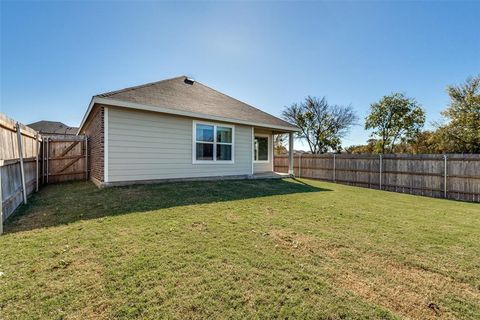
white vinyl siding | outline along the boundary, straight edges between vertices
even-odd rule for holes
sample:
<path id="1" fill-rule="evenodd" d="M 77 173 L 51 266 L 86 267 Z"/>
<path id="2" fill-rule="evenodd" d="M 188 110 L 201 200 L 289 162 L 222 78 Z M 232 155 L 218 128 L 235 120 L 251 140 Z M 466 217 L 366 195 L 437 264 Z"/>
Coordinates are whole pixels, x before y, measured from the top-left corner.
<path id="1" fill-rule="evenodd" d="M 192 164 L 192 153 L 193 133 L 192 118 L 135 110 L 130 110 L 121 108 L 109 107 L 108 120 L 108 182 L 114 182 L 146 180 L 207 177 L 242 175 L 251 175 L 252 158 L 251 141 L 251 127 L 236 124 L 234 132 L 234 163 L 224 163 Z"/>
<path id="2" fill-rule="evenodd" d="M 253 163 L 254 169 L 254 173 L 271 172 L 273 171 L 273 140 L 272 131 L 259 129 L 255 129 L 254 131 L 254 135 L 257 134 L 262 135 L 262 137 L 266 136 L 266 134 L 269 138 L 269 144 L 268 153 L 269 151 L 268 157 L 268 161 L 264 161 L 256 162 Z"/>

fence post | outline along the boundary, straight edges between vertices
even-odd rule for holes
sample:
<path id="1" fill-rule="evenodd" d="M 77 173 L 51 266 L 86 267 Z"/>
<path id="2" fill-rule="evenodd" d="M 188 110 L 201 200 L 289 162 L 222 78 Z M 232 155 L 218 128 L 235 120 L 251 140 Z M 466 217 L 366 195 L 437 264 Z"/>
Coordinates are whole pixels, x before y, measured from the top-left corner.
<path id="1" fill-rule="evenodd" d="M 45 184 L 45 140 L 43 137 L 42 142 L 42 185 Z"/>
<path id="2" fill-rule="evenodd" d="M 383 158 L 381 153 L 379 156 L 379 189 L 382 190 L 382 172 Z"/>
<path id="3" fill-rule="evenodd" d="M 302 159 L 302 153 L 299 153 L 299 161 L 298 159 L 299 165 L 299 178 L 301 177 L 301 173 Z"/>
<path id="4" fill-rule="evenodd" d="M 85 180 L 88 181 L 88 139 L 86 135 L 85 136 Z M 273 158 L 272 161 L 273 162 L 274 162 Z"/>
<path id="5" fill-rule="evenodd" d="M 51 139 L 47 138 L 46 145 L 46 176 L 46 182 L 48 185 L 49 179 L 49 140 Z"/>
<path id="6" fill-rule="evenodd" d="M 444 198 L 447 198 L 447 156 L 446 154 L 442 157 L 444 157 Z"/>
<path id="7" fill-rule="evenodd" d="M 23 153 L 22 142 L 21 131 L 19 123 L 17 122 L 16 124 L 17 134 L 18 150 L 20 162 L 21 178 L 23 193 L 24 204 L 27 204 L 27 192 L 25 182 L 24 166 L 23 159 Z"/>
<path id="8" fill-rule="evenodd" d="M 39 186 L 39 148 L 39 143 L 38 138 L 39 138 L 38 134 L 35 135 L 36 153 L 36 163 L 35 170 L 36 174 L 35 178 L 36 186 L 36 192 L 38 192 Z"/>
<path id="9" fill-rule="evenodd" d="M 336 155 L 334 152 L 333 157 L 333 182 L 336 182 Z"/>

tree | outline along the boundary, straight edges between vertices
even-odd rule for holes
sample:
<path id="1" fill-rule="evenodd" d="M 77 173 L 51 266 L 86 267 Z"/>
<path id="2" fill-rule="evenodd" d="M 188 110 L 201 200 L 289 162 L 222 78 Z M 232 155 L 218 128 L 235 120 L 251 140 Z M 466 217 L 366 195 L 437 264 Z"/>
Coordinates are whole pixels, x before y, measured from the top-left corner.
<path id="1" fill-rule="evenodd" d="M 371 154 L 376 153 L 376 146 L 378 142 L 377 140 L 373 139 L 369 139 L 366 145 L 353 145 L 346 148 L 345 147 L 345 152 L 349 154 Z"/>
<path id="2" fill-rule="evenodd" d="M 401 153 L 419 154 L 436 153 L 441 153 L 441 144 L 438 135 L 433 131 L 426 130 L 424 131 L 420 131 L 397 148 L 396 152 Z"/>
<path id="3" fill-rule="evenodd" d="M 329 105 L 325 97 L 319 98 L 309 96 L 302 103 L 295 103 L 285 109 L 282 114 L 284 119 L 298 126 L 301 130 L 295 137 L 306 140 L 312 154 L 324 153 L 330 150 L 335 151 L 341 150 L 341 140 L 348 132 L 351 126 L 355 124 L 357 120 L 357 116 L 351 106 Z"/>
<path id="4" fill-rule="evenodd" d="M 476 153 L 480 153 L 480 75 L 469 79 L 463 84 L 459 86 L 449 86 L 446 91 L 449 94 L 451 101 L 447 109 L 441 114 L 448 119 L 448 123 L 438 128 L 452 149 L 448 152 Z"/>
<path id="5" fill-rule="evenodd" d="M 288 135 L 284 134 L 278 134 L 274 136 L 274 154 L 276 155 L 280 155 L 288 153 L 286 146 L 286 142 L 288 138 Z"/>
<path id="6" fill-rule="evenodd" d="M 390 153 L 394 152 L 395 144 L 400 141 L 404 141 L 413 137 L 421 130 L 425 122 L 425 112 L 419 104 L 412 98 L 407 98 L 403 93 L 394 93 L 390 95 L 382 97 L 379 102 L 371 104 L 370 109 L 370 114 L 366 117 L 365 130 L 373 129 L 372 137 L 378 138 L 379 144 L 379 152 L 384 153 Z"/>

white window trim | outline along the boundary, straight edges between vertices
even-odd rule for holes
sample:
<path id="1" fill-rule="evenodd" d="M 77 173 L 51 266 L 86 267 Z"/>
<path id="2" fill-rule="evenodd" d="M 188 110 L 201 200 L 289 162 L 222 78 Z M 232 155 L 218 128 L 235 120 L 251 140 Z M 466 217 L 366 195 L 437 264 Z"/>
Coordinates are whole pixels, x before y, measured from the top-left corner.
<path id="1" fill-rule="evenodd" d="M 254 163 L 270 163 L 271 157 L 270 151 L 271 147 L 271 135 L 267 134 L 254 133 L 253 138 L 253 148 L 252 159 Z M 267 147 L 268 153 L 267 151 L 268 156 L 268 160 L 255 160 L 255 148 L 254 143 L 255 137 L 267 137 L 268 139 L 268 149 Z"/>
<path id="2" fill-rule="evenodd" d="M 235 126 L 221 123 L 203 121 L 193 120 L 192 123 L 192 164 L 215 164 L 219 165 L 224 164 L 234 164 L 235 156 Z M 197 142 L 196 135 L 196 128 L 197 124 L 209 125 L 214 127 L 214 133 L 213 152 L 213 160 L 196 160 L 196 146 Z M 216 156 L 217 144 L 232 145 L 232 160 L 217 160 Z M 217 136 L 217 126 L 224 127 L 232 129 L 232 143 L 222 143 L 216 142 Z M 199 143 L 203 143 L 200 140 Z M 204 143 L 209 143 L 208 141 Z"/>

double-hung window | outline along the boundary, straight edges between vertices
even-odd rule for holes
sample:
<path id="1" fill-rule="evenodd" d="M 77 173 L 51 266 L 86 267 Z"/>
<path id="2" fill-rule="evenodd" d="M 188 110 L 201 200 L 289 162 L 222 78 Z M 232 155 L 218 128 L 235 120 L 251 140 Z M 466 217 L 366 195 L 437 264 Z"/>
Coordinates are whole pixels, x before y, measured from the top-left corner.
<path id="1" fill-rule="evenodd" d="M 234 126 L 223 125 L 205 122 L 201 122 L 193 121 L 193 163 L 234 163 Z"/>

